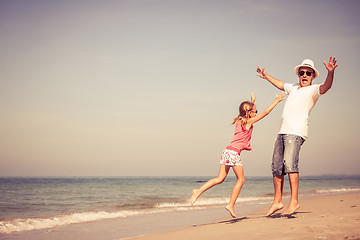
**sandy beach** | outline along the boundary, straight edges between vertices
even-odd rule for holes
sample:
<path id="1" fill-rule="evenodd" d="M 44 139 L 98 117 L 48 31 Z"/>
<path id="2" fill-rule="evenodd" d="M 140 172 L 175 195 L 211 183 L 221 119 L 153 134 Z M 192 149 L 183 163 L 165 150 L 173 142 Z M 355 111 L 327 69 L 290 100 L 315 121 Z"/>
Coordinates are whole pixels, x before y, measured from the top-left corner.
<path id="1" fill-rule="evenodd" d="M 360 193 L 351 194 L 324 196 L 300 201 L 301 207 L 296 213 L 289 217 L 281 217 L 279 212 L 268 218 L 264 217 L 267 209 L 263 209 L 254 213 L 234 219 L 228 219 L 202 225 L 194 225 L 193 227 L 175 231 L 159 234 L 134 238 L 134 240 L 155 240 L 169 239 L 173 240 L 194 239 L 221 240 L 234 239 L 318 239 L 360 239 Z"/>
<path id="2" fill-rule="evenodd" d="M 290 217 L 280 217 L 281 211 L 268 218 L 264 216 L 270 204 L 255 205 L 250 208 L 240 204 L 235 207 L 239 217 L 235 219 L 231 218 L 227 211 L 223 207 L 197 210 L 167 212 L 134 216 L 126 218 L 119 218 L 73 224 L 49 228 L 5 234 L 0 234 L 0 239 L 9 240 L 61 240 L 65 239 L 108 240 L 120 240 L 124 239 L 141 240 L 155 240 L 212 239 L 216 240 L 247 239 L 360 239 L 360 195 L 358 191 L 353 193 L 313 196 L 309 198 L 300 199 L 301 208 Z M 289 199 L 284 197 L 284 204 L 288 203 Z"/>

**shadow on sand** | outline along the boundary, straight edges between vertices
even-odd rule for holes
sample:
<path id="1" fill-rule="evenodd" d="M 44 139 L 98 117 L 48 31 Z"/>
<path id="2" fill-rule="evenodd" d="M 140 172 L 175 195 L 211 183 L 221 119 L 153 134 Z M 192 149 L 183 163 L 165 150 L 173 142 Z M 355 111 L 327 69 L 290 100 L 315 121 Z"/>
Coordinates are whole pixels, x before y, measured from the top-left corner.
<path id="1" fill-rule="evenodd" d="M 296 218 L 296 215 L 300 213 L 312 213 L 310 212 L 295 212 L 292 214 L 285 214 L 277 213 L 267 217 L 268 218 L 276 219 L 277 218 L 284 218 L 291 219 Z"/>

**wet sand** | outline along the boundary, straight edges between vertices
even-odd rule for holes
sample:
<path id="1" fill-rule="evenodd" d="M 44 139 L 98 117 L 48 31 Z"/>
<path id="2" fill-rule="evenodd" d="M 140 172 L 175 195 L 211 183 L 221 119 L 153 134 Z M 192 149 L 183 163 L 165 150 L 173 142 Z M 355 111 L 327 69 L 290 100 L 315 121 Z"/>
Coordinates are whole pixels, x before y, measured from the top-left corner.
<path id="1" fill-rule="evenodd" d="M 205 239 L 209 240 L 252 239 L 293 239 L 297 240 L 304 239 L 360 239 L 360 192 L 354 194 L 332 195 L 302 200 L 300 202 L 301 207 L 292 215 L 288 217 L 281 217 L 280 212 L 275 214 L 270 217 L 264 217 L 268 209 L 263 209 L 254 213 L 241 216 L 235 219 L 226 219 L 179 230 L 158 234 L 133 238 L 135 240 L 162 240 Z"/>

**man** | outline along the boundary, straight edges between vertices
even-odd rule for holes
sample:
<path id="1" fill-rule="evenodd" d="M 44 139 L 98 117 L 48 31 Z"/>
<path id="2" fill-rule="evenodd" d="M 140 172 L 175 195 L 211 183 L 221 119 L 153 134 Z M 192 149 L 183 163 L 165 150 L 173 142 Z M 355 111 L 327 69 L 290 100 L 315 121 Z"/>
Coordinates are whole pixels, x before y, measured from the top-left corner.
<path id="1" fill-rule="evenodd" d="M 328 72 L 325 82 L 321 84 L 312 84 L 313 79 L 317 77 L 319 73 L 316 69 L 312 60 L 308 59 L 304 60 L 301 65 L 296 66 L 294 70 L 299 79 L 299 83 L 295 84 L 286 83 L 273 77 L 266 73 L 264 68 L 257 67 L 257 76 L 267 80 L 277 88 L 285 92 L 288 96 L 283 110 L 280 130 L 274 146 L 274 150 L 272 162 L 272 169 L 274 188 L 274 200 L 266 216 L 270 216 L 284 207 L 282 200 L 282 195 L 284 175 L 288 174 L 291 191 L 291 197 L 289 205 L 282 215 L 292 215 L 300 206 L 298 200 L 299 170 L 298 167 L 299 154 L 301 146 L 307 137 L 308 129 L 309 114 L 319 97 L 327 92 L 332 86 L 337 61 L 336 57 L 330 57 L 329 63 L 323 62 Z"/>

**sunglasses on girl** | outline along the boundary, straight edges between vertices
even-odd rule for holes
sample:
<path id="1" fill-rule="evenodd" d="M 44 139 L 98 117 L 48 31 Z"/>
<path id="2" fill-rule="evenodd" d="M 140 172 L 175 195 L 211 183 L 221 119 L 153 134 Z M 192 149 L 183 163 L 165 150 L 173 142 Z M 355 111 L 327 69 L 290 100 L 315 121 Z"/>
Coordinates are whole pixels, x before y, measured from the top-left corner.
<path id="1" fill-rule="evenodd" d="M 299 75 L 302 76 L 306 73 L 307 76 L 310 76 L 315 73 L 313 72 L 303 71 L 299 71 Z"/>

